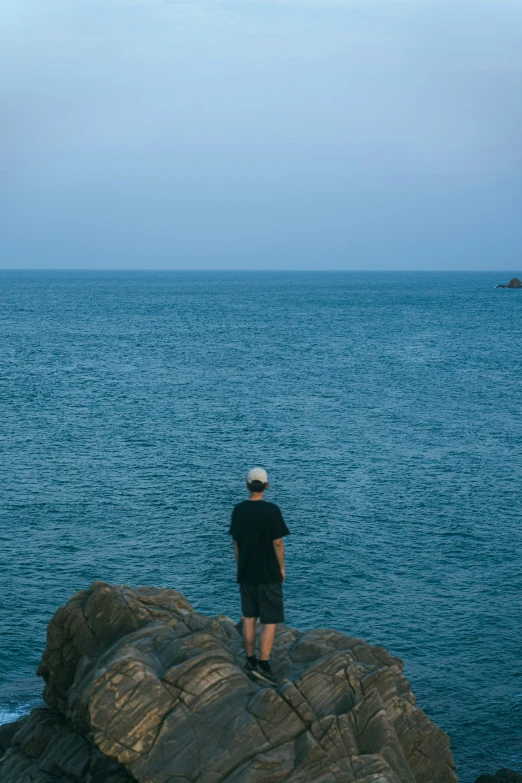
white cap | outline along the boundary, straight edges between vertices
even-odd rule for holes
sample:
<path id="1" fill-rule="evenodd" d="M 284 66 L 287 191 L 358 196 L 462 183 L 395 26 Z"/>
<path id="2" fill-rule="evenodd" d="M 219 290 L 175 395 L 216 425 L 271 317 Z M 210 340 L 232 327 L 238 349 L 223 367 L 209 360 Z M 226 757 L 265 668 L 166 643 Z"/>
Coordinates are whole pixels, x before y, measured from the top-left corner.
<path id="1" fill-rule="evenodd" d="M 247 478 L 247 481 L 249 484 L 255 481 L 258 481 L 264 484 L 268 483 L 268 476 L 266 471 L 263 468 L 257 467 L 249 471 Z"/>

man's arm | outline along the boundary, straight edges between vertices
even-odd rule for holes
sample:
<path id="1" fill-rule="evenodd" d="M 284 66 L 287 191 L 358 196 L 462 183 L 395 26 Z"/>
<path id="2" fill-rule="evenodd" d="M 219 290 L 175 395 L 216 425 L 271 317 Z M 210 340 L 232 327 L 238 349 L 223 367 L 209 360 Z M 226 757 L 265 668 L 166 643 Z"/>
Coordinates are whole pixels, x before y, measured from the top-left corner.
<path id="1" fill-rule="evenodd" d="M 239 553 L 238 546 L 236 540 L 233 541 L 234 550 L 234 554 L 236 562 L 236 566 L 238 563 L 238 559 Z"/>
<path id="2" fill-rule="evenodd" d="M 284 542 L 282 538 L 274 539 L 273 542 L 274 549 L 276 556 L 280 569 L 283 583 L 285 580 L 285 576 L 284 553 Z"/>

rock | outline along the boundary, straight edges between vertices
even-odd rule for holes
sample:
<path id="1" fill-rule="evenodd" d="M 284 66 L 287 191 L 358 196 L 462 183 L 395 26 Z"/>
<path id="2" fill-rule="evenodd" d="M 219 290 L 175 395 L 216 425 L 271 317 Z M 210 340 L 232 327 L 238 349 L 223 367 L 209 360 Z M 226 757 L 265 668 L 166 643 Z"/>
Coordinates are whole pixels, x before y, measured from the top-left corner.
<path id="1" fill-rule="evenodd" d="M 516 772 L 505 768 L 502 768 L 494 775 L 485 774 L 480 776 L 476 779 L 475 783 L 522 783 L 522 774 Z"/>
<path id="2" fill-rule="evenodd" d="M 417 708 L 409 684 L 402 674 L 402 661 L 381 648 L 328 628 L 303 633 L 284 625 L 279 626 L 274 647 L 273 668 L 282 680 L 278 690 L 252 682 L 244 672 L 240 629 L 227 616 L 208 617 L 194 611 L 184 596 L 174 590 L 118 587 L 98 582 L 60 608 L 49 625 L 47 644 L 38 672 L 45 680 L 44 698 L 50 709 L 35 710 L 23 721 L 0 765 L 1 783 L 131 783 L 354 783 L 453 783 L 457 780 L 448 736 Z"/>
<path id="3" fill-rule="evenodd" d="M 500 284 L 495 287 L 497 288 L 521 288 L 522 286 L 522 281 L 519 279 L 515 277 L 516 278 L 512 278 L 508 284 Z"/>
<path id="4" fill-rule="evenodd" d="M 18 721 L 6 724 L 0 725 L 0 757 L 4 754 L 21 724 L 20 719 Z"/>
<path id="5" fill-rule="evenodd" d="M 120 765 L 108 759 L 89 741 L 78 734 L 56 712 L 46 709 L 35 709 L 21 724 L 0 764 L 0 780 L 7 781 L 53 783 L 69 781 L 81 781 L 87 783 L 133 783 L 133 780 Z"/>

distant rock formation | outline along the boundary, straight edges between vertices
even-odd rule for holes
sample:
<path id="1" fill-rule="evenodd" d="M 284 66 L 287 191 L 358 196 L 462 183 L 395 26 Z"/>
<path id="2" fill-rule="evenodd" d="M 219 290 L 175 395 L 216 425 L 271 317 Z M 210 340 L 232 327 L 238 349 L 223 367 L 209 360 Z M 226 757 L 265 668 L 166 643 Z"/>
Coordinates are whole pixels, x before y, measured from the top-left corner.
<path id="1" fill-rule="evenodd" d="M 495 287 L 497 288 L 521 288 L 522 284 L 521 280 L 515 277 L 516 278 L 512 278 L 508 284 L 500 284 Z"/>
<path id="2" fill-rule="evenodd" d="M 522 783 L 522 774 L 516 772 L 502 767 L 495 775 L 491 775 L 487 774 L 479 776 L 474 783 Z"/>
<path id="3" fill-rule="evenodd" d="M 49 625 L 47 644 L 38 672 L 45 680 L 45 709 L 36 709 L 22 721 L 0 763 L 1 783 L 134 783 L 422 783 L 456 783 L 449 738 L 416 705 L 408 682 L 402 674 L 403 662 L 382 648 L 333 630 L 323 629 L 303 633 L 282 624 L 277 631 L 272 666 L 282 681 L 277 689 L 253 683 L 244 672 L 241 635 L 237 625 L 224 614 L 214 618 L 195 612 L 182 593 L 168 589 L 115 587 L 98 581 L 60 608 Z"/>

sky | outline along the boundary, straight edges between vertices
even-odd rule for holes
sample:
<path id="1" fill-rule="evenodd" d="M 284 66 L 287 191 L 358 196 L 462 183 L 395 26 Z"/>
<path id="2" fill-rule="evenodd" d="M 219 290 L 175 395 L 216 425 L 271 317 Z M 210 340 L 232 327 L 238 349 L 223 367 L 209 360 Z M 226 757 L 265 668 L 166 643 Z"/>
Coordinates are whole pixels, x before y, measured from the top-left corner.
<path id="1" fill-rule="evenodd" d="M 317 269 L 522 270 L 522 2 L 516 0 L 133 0 L 2 0 L 0 7 L 0 268 L 142 269 Z"/>

